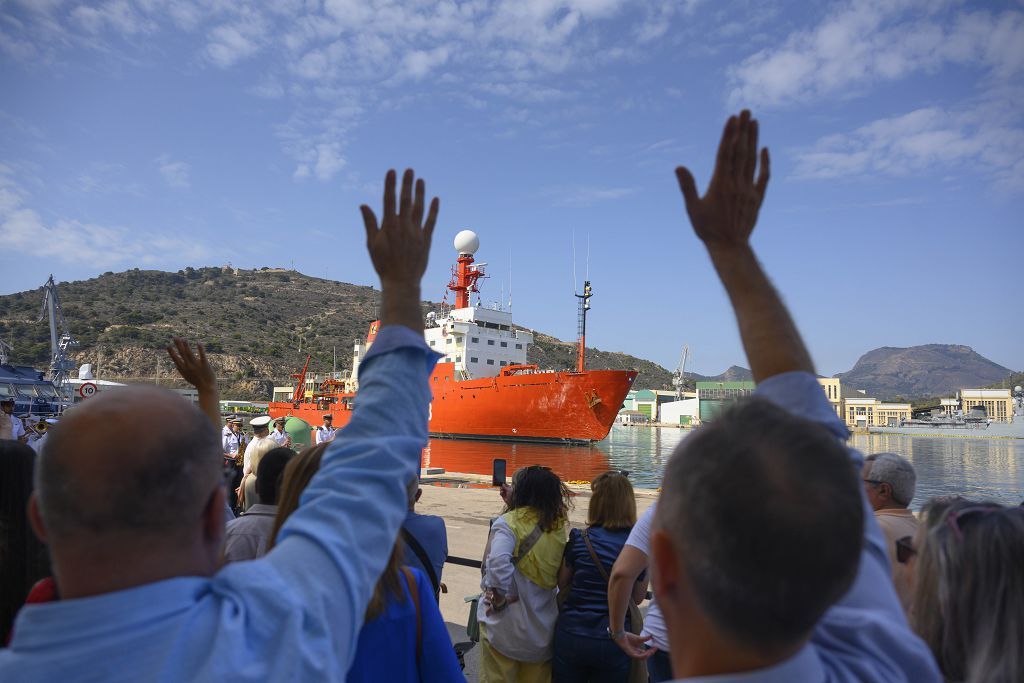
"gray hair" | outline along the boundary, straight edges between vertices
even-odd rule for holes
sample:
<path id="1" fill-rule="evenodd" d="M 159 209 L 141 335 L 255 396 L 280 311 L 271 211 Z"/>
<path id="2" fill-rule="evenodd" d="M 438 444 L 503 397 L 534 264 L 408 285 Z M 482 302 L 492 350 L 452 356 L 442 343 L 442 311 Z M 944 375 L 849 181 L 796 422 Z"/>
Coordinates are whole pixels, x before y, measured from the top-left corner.
<path id="1" fill-rule="evenodd" d="M 657 525 L 671 537 L 702 608 L 713 623 L 741 643 L 760 652 L 777 653 L 805 639 L 827 608 L 847 591 L 856 574 L 863 533 L 862 491 L 846 447 L 823 426 L 796 416 L 760 397 L 741 401 L 709 425 L 700 428 L 678 446 L 665 471 L 662 494 L 657 510 Z"/>
<path id="2" fill-rule="evenodd" d="M 45 526 L 54 539 L 95 538 L 116 534 L 163 536 L 182 530 L 199 518 L 207 499 L 222 477 L 222 456 L 217 432 L 204 414 L 170 391 L 153 387 L 131 387 L 101 394 L 82 407 L 75 409 L 48 433 L 47 442 L 38 459 L 35 474 L 35 486 Z M 123 423 L 138 419 L 139 406 L 152 406 L 153 411 L 165 410 L 165 421 L 155 426 Z"/>
<path id="3" fill-rule="evenodd" d="M 979 683 L 994 681 L 1024 680 L 1024 653 L 1020 646 L 1024 639 L 1024 572 L 1019 571 L 1024 564 L 1024 508 L 946 498 L 929 500 L 922 512 L 925 531 L 918 552 L 911 619 L 914 629 L 930 647 L 946 680 Z"/>
<path id="4" fill-rule="evenodd" d="M 904 506 L 909 506 L 915 495 L 916 481 L 916 473 L 912 464 L 904 458 L 894 453 L 886 453 L 871 454 L 865 458 L 866 463 L 870 463 L 867 478 L 873 481 L 889 484 L 892 491 L 892 497 L 895 502 Z"/>

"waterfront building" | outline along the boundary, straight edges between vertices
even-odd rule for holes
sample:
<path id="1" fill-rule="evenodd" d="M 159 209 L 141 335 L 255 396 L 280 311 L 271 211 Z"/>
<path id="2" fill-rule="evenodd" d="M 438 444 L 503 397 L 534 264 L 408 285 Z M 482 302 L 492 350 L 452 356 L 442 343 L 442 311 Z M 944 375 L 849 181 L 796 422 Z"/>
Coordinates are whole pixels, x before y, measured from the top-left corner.
<path id="1" fill-rule="evenodd" d="M 724 382 L 702 381 L 696 383 L 696 391 L 699 404 L 699 418 L 701 423 L 713 420 L 716 416 L 720 414 L 737 401 L 752 394 L 756 385 L 751 381 L 736 381 Z"/>
<path id="2" fill-rule="evenodd" d="M 842 388 L 839 378 L 831 378 L 821 377 L 817 379 L 822 386 L 825 393 L 837 416 L 841 419 L 843 418 L 842 395 Z"/>
<path id="3" fill-rule="evenodd" d="M 995 422 L 1012 422 L 1014 413 L 1012 392 L 1008 389 L 960 389 L 959 396 L 961 409 L 965 415 L 975 408 L 983 408 L 989 420 Z"/>
<path id="4" fill-rule="evenodd" d="M 911 403 L 888 403 L 875 398 L 864 396 L 856 397 L 848 397 L 843 400 L 845 413 L 845 424 L 851 428 L 884 427 L 900 426 L 904 421 L 911 419 Z"/>
<path id="5" fill-rule="evenodd" d="M 944 398 L 940 400 L 940 409 L 942 413 L 948 417 L 952 418 L 955 413 L 959 411 L 959 400 L 955 398 Z"/>
<path id="6" fill-rule="evenodd" d="M 690 395 L 693 397 L 665 403 L 660 406 L 659 422 L 663 424 L 668 424 L 684 426 L 690 426 L 699 424 L 699 400 L 693 392 L 685 392 L 684 396 Z"/>

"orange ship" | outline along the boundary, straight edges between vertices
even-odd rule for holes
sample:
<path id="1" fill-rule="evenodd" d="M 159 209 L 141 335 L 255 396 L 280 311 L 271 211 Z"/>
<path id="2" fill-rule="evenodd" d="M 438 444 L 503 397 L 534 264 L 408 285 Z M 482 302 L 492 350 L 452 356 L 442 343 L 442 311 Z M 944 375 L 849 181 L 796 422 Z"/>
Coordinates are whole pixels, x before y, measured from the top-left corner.
<path id="1" fill-rule="evenodd" d="M 591 291 L 588 281 L 579 297 L 579 344 L 576 370 L 542 371 L 527 362 L 527 350 L 533 342 L 533 333 L 512 327 L 511 313 L 497 307 L 471 306 L 470 293 L 479 292 L 478 279 L 485 277 L 484 264 L 475 264 L 473 255 L 479 247 L 479 239 L 466 229 L 454 238 L 458 257 L 448 288 L 455 294 L 455 306 L 442 305 L 440 311 L 428 313 L 424 332 L 427 344 L 444 356 L 437 364 L 429 383 L 433 391 L 429 428 L 432 437 L 555 442 L 593 442 L 605 439 L 625 398 L 637 375 L 635 371 L 607 370 L 585 371 L 585 325 Z M 306 367 L 294 377 L 298 380 L 291 401 L 276 401 L 269 404 L 271 417 L 296 416 L 314 425 L 321 424 L 324 414 L 331 414 L 336 429 L 349 422 L 357 388 L 359 364 L 376 337 L 379 322 L 373 322 L 365 341 L 355 343 L 352 372 L 346 377 L 333 376 L 319 383 L 315 390 L 307 392 Z"/>

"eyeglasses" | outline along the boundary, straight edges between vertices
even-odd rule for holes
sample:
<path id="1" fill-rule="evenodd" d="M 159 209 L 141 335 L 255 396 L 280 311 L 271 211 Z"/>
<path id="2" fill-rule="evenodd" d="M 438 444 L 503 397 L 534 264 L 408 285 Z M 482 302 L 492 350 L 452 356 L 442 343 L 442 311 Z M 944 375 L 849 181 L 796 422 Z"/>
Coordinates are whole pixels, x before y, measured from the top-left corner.
<path id="1" fill-rule="evenodd" d="M 885 482 L 878 480 L 863 479 L 862 482 L 867 483 L 874 485 L 880 485 L 887 482 Z"/>
<path id="2" fill-rule="evenodd" d="M 959 541 L 963 541 L 963 536 L 959 520 L 963 517 L 977 513 L 982 513 L 983 516 L 1001 509 L 999 506 L 982 505 L 980 506 L 971 506 L 957 510 L 953 510 L 947 515 L 946 520 L 947 525 L 951 528 Z"/>
<path id="3" fill-rule="evenodd" d="M 895 544 L 896 548 L 896 554 L 897 562 L 901 564 L 906 564 L 912 556 L 917 554 L 917 550 L 912 545 L 913 536 L 906 536 L 896 540 Z"/>

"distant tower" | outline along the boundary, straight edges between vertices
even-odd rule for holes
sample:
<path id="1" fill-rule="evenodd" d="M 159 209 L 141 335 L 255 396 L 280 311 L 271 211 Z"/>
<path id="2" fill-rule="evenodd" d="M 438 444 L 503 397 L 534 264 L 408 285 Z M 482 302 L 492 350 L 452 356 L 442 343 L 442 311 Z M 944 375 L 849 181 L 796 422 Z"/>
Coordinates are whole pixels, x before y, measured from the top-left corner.
<path id="1" fill-rule="evenodd" d="M 483 264 L 475 265 L 473 255 L 479 248 L 479 240 L 476 234 L 469 230 L 464 230 L 455 235 L 454 246 L 458 254 L 457 264 L 453 266 L 451 280 L 447 288 L 455 293 L 455 302 L 454 309 L 470 307 L 470 293 L 479 291 L 477 284 L 478 279 L 485 276 Z"/>

